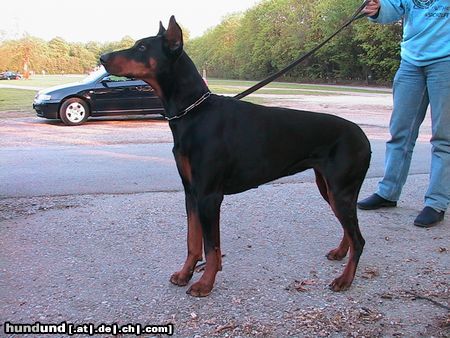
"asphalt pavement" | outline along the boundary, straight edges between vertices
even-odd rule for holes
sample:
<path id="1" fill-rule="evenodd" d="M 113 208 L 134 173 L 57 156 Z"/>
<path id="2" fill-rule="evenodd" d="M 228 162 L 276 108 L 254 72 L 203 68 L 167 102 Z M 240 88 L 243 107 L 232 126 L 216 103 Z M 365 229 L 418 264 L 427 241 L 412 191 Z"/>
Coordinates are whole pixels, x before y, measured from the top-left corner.
<path id="1" fill-rule="evenodd" d="M 1 197 L 22 197 L 91 194 L 111 194 L 168 191 L 181 191 L 182 187 L 172 154 L 172 143 L 155 143 L 147 144 L 86 145 L 80 146 L 55 145 L 43 147 L 36 146 L 6 147 L 0 149 L 0 175 Z M 426 143 L 419 143 L 416 148 L 411 168 L 410 175 L 425 174 L 429 172 L 430 158 L 430 146 Z M 371 144 L 373 153 L 368 178 L 382 177 L 383 173 L 384 154 L 385 142 L 380 140 L 372 140 Z M 312 170 L 292 176 L 280 179 L 275 183 L 291 183 L 314 182 L 314 174 Z"/>

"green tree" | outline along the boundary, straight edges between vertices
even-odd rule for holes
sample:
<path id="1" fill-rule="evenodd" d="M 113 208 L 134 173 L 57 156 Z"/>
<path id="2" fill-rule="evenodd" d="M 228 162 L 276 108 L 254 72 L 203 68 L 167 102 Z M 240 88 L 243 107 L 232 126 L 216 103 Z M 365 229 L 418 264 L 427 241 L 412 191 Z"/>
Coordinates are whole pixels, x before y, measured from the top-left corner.
<path id="1" fill-rule="evenodd" d="M 356 27 L 356 33 L 355 40 L 361 47 L 360 59 L 365 68 L 365 73 L 371 76 L 374 80 L 378 80 L 382 82 L 391 82 L 399 65 L 400 59 L 400 44 L 402 37 L 402 26 L 401 21 L 391 25 L 384 25 L 376 24 L 366 21 Z"/>
<path id="2" fill-rule="evenodd" d="M 190 39 L 188 29 L 183 29 L 185 45 L 188 52 L 200 70 L 207 69 L 209 76 L 227 78 L 260 79 L 281 69 L 314 47 L 340 27 L 350 16 L 360 4 L 361 0 L 263 0 L 247 11 L 225 17 L 220 24 L 209 30 L 201 37 Z M 315 54 L 284 76 L 287 80 L 330 81 L 361 81 L 370 76 L 380 82 L 390 82 L 399 64 L 399 45 L 402 33 L 401 23 L 384 26 L 370 23 L 367 19 L 361 19 L 343 31 Z M 4 40 L 6 34 L 0 31 L 0 71 L 8 69 L 22 71 L 25 64 L 34 72 L 59 73 L 84 73 L 99 64 L 99 56 L 103 53 L 131 47 L 136 43 L 133 38 L 126 36 L 119 41 L 104 43 L 95 42 L 81 43 L 71 43 L 58 36 L 47 42 L 30 36 L 15 40 Z"/>
<path id="3" fill-rule="evenodd" d="M 43 67 L 45 63 L 43 56 L 47 54 L 48 50 L 45 41 L 30 36 L 26 36 L 19 40 L 12 40 L 6 41 L 0 44 L 0 69 L 8 69 L 23 72 L 25 63 L 30 70 Z"/>
<path id="4" fill-rule="evenodd" d="M 50 54 L 49 65 L 50 72 L 54 73 L 58 73 L 62 74 L 70 72 L 69 70 L 70 66 L 69 54 L 70 48 L 69 44 L 61 37 L 55 37 L 49 41 L 48 45 Z"/>
<path id="5" fill-rule="evenodd" d="M 201 38 L 193 39 L 188 43 L 186 48 L 188 52 L 195 61 L 200 69 L 206 69 L 211 76 L 232 78 L 236 76 L 236 57 L 234 54 L 237 32 L 236 32 L 239 27 L 240 16 L 232 15 L 225 18 L 223 22 L 214 28 L 209 30 Z"/>
<path id="6" fill-rule="evenodd" d="M 187 44 L 188 50 L 196 64 L 201 68 L 207 67 L 212 75 L 228 78 L 237 77 L 245 79 L 259 79 L 279 70 L 315 46 L 338 29 L 354 12 L 361 4 L 360 0 L 265 0 L 242 14 L 227 18 L 200 38 L 194 39 Z M 370 74 L 374 75 L 378 80 L 385 81 L 389 80 L 398 64 L 398 46 L 401 30 L 398 25 L 373 27 L 366 19 L 362 19 L 344 30 L 321 49 L 313 56 L 285 75 L 285 78 L 311 80 L 319 79 L 320 81 L 363 80 Z"/>

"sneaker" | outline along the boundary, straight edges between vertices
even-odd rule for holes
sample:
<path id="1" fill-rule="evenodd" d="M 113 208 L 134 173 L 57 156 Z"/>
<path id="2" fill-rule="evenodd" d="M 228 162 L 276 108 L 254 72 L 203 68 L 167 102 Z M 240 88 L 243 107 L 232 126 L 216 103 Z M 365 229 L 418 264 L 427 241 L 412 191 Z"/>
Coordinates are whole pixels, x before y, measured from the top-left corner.
<path id="1" fill-rule="evenodd" d="M 383 198 L 377 194 L 373 194 L 367 198 L 357 203 L 358 208 L 364 210 L 374 210 L 382 208 L 394 207 L 398 206 L 396 201 L 390 201 Z"/>
<path id="2" fill-rule="evenodd" d="M 414 222 L 414 225 L 419 227 L 428 228 L 435 226 L 437 224 L 443 220 L 445 212 L 443 211 L 437 211 L 434 209 L 430 207 L 425 207 L 417 217 Z"/>

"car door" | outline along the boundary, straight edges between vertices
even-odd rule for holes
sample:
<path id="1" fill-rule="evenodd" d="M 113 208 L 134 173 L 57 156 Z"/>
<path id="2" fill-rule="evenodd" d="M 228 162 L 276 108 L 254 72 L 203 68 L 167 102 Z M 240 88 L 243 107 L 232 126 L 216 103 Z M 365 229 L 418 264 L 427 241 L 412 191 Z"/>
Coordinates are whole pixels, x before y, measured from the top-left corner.
<path id="1" fill-rule="evenodd" d="M 92 102 L 92 115 L 117 114 L 132 113 L 140 110 L 142 105 L 142 93 L 140 89 L 141 81 L 117 76 L 109 75 L 102 79 L 94 89 L 90 91 Z"/>
<path id="2" fill-rule="evenodd" d="M 141 97 L 141 111 L 148 113 L 157 113 L 163 110 L 162 104 L 159 98 L 157 97 L 153 88 L 143 81 L 139 81 L 138 85 L 137 90 L 140 91 Z"/>

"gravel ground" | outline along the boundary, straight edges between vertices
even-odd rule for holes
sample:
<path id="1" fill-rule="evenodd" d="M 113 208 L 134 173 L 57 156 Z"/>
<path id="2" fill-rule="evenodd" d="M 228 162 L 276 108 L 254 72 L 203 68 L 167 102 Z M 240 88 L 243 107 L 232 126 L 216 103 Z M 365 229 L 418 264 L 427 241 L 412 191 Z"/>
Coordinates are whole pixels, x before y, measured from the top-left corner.
<path id="1" fill-rule="evenodd" d="M 417 191 L 425 191 L 427 178 L 424 174 L 409 178 L 403 197 L 397 209 L 359 213 L 361 228 L 366 241 L 366 246 L 353 287 L 348 292 L 334 293 L 327 288 L 328 283 L 342 271 L 344 262 L 329 262 L 324 256 L 327 251 L 337 245 L 341 236 L 341 228 L 312 183 L 267 185 L 242 194 L 226 197 L 222 207 L 222 247 L 225 254 L 223 271 L 219 273 L 214 291 L 208 298 L 196 299 L 185 294 L 186 288 L 175 287 L 169 283 L 170 274 L 179 268 L 184 259 L 186 224 L 182 192 L 166 192 L 123 195 L 84 195 L 0 200 L 1 294 L 0 319 L 17 323 L 59 323 L 63 321 L 74 323 L 128 323 L 157 324 L 174 323 L 176 337 L 245 337 L 249 336 L 272 337 L 288 336 L 325 337 L 370 337 L 393 336 L 418 337 L 445 337 L 449 335 L 449 256 L 450 222 L 448 218 L 440 226 L 427 230 L 412 227 L 412 220 L 421 208 L 417 201 Z M 371 193 L 376 183 L 374 179 L 366 181 L 363 194 Z"/>

